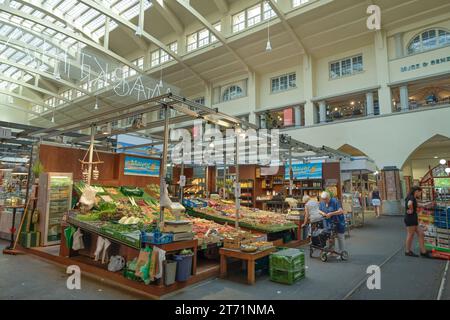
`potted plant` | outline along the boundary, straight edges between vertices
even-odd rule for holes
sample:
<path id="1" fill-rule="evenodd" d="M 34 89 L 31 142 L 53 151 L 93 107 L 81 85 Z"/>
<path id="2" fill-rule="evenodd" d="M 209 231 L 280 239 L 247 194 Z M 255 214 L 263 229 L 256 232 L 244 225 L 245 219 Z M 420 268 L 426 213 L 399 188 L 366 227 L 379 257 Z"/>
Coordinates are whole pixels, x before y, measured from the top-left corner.
<path id="1" fill-rule="evenodd" d="M 39 182 L 39 180 L 40 174 L 44 172 L 44 168 L 42 164 L 39 160 L 36 160 L 32 167 L 32 171 L 35 179 L 35 184 L 38 184 Z"/>

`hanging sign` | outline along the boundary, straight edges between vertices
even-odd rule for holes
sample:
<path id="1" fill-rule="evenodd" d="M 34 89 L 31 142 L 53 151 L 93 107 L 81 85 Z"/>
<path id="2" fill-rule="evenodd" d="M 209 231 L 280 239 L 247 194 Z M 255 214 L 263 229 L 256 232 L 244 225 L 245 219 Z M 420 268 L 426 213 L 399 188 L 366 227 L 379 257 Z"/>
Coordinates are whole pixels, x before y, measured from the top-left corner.
<path id="1" fill-rule="evenodd" d="M 148 158 L 144 158 L 129 156 L 125 156 L 124 175 L 147 176 L 155 177 L 159 177 L 160 173 L 160 160 L 152 159 Z"/>
<path id="2" fill-rule="evenodd" d="M 306 164 L 302 163 L 293 163 L 292 165 L 293 179 L 301 180 L 314 179 L 322 179 L 322 163 L 310 163 Z M 289 166 L 285 166 L 285 179 L 288 180 L 290 179 L 289 170 Z"/>

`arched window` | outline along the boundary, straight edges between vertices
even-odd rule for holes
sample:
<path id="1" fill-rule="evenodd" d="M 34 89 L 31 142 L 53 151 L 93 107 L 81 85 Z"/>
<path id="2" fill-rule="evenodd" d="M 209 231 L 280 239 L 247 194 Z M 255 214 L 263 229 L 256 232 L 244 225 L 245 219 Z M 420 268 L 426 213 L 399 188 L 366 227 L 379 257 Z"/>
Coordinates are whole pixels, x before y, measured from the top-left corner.
<path id="1" fill-rule="evenodd" d="M 232 85 L 225 90 L 223 94 L 223 100 L 224 102 L 239 98 L 243 96 L 243 91 L 241 87 L 236 85 Z"/>
<path id="2" fill-rule="evenodd" d="M 449 45 L 450 45 L 450 32 L 440 29 L 431 29 L 426 31 L 425 31 L 418 35 L 413 38 L 410 42 L 408 46 L 408 54 L 413 54 L 422 52 Z"/>

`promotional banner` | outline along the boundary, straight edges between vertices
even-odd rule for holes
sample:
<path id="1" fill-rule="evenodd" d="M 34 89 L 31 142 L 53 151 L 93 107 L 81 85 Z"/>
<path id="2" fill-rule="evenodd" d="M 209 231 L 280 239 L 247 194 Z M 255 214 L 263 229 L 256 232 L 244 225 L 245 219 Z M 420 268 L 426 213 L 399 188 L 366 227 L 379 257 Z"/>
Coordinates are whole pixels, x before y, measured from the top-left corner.
<path id="1" fill-rule="evenodd" d="M 310 163 L 306 164 L 302 163 L 293 163 L 292 166 L 293 175 L 293 179 L 301 180 L 312 179 L 322 179 L 322 163 Z M 289 181 L 289 167 L 287 164 L 285 167 L 285 179 Z"/>
<path id="2" fill-rule="evenodd" d="M 159 177 L 160 173 L 160 160 L 144 158 L 135 157 L 131 156 L 125 156 L 124 176 L 125 175 L 148 176 L 155 177 Z"/>

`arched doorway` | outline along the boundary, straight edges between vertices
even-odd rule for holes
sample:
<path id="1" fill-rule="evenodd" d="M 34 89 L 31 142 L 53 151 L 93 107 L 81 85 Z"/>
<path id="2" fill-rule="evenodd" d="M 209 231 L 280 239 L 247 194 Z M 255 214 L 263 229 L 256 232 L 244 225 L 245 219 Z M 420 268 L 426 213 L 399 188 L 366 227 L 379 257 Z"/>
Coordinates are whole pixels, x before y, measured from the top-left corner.
<path id="1" fill-rule="evenodd" d="M 371 207 L 371 194 L 374 188 L 378 186 L 378 174 L 377 167 L 374 161 L 369 158 L 363 151 L 349 144 L 343 144 L 338 150 L 346 153 L 352 156 L 351 161 L 341 161 L 341 170 L 342 192 L 348 194 L 348 196 L 357 197 L 359 198 L 360 204 L 364 209 Z"/>
<path id="2" fill-rule="evenodd" d="M 435 135 L 417 147 L 410 155 L 404 163 L 402 169 L 407 192 L 411 186 L 419 183 L 419 182 L 429 170 L 437 166 L 442 159 L 450 161 L 450 138 L 443 135 Z"/>

